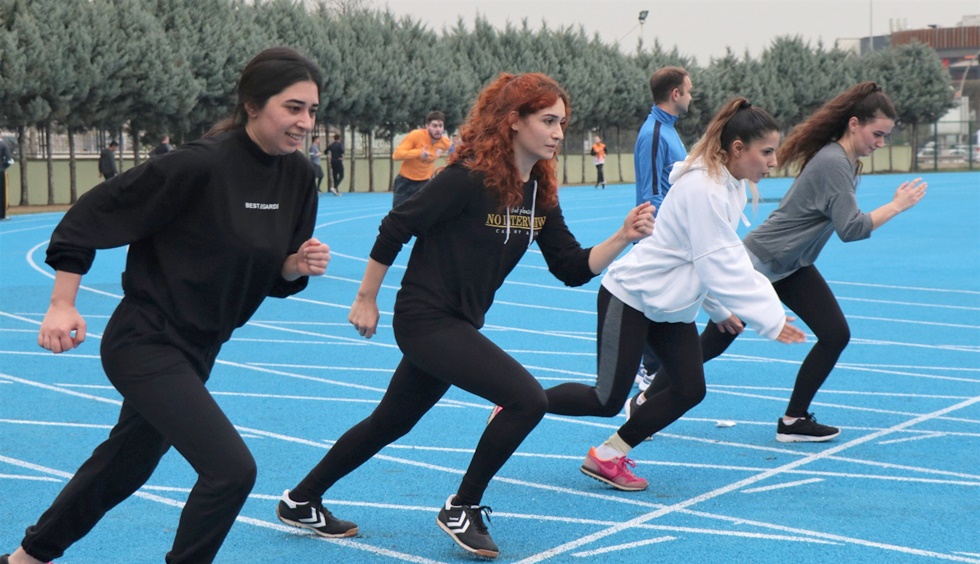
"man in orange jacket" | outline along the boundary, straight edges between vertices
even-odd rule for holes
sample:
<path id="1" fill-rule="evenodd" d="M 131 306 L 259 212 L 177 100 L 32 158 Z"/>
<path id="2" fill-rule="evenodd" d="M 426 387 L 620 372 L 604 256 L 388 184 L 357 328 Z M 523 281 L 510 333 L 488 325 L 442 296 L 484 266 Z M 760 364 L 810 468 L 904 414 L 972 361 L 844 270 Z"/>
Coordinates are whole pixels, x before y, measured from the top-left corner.
<path id="1" fill-rule="evenodd" d="M 437 158 L 447 153 L 451 145 L 450 140 L 444 135 L 445 119 L 444 114 L 438 110 L 427 113 L 425 127 L 414 130 L 407 135 L 393 152 L 392 159 L 402 161 L 399 173 L 395 178 L 392 185 L 393 197 L 393 208 L 397 206 L 416 192 L 433 176 L 435 167 L 434 163 Z"/>

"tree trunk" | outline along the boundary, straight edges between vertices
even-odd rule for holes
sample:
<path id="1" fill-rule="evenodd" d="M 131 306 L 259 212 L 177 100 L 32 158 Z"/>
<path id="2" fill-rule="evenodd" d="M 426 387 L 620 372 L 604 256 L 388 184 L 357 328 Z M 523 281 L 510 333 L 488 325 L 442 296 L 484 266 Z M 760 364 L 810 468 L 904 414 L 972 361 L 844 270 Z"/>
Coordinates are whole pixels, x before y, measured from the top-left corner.
<path id="1" fill-rule="evenodd" d="M 567 151 L 563 151 L 561 155 L 562 155 L 561 163 L 562 169 L 562 178 L 561 185 L 568 185 L 568 170 L 567 155 Z"/>
<path id="2" fill-rule="evenodd" d="M 355 192 L 356 162 L 356 129 L 354 124 L 350 124 L 351 138 L 351 143 L 349 153 L 350 159 L 349 188 L 349 192 Z"/>
<path id="3" fill-rule="evenodd" d="M 17 127 L 17 134 L 19 150 L 21 185 L 21 193 L 20 206 L 29 205 L 28 179 L 27 172 L 26 144 L 25 144 L 27 132 L 26 127 L 22 125 Z"/>
<path id="4" fill-rule="evenodd" d="M 44 139 L 47 174 L 48 193 L 47 202 L 48 205 L 54 205 L 54 182 L 53 159 L 53 153 L 51 145 L 51 128 L 50 123 L 43 123 L 42 130 Z"/>
<path id="5" fill-rule="evenodd" d="M 73 204 L 77 201 L 77 172 L 76 151 L 74 129 L 68 127 L 69 161 L 70 187 L 70 203 Z"/>
<path id="6" fill-rule="evenodd" d="M 389 182 L 388 180 L 389 192 L 393 189 L 394 174 L 395 162 L 393 158 L 394 146 L 394 131 L 391 131 L 389 137 Z"/>
<path id="7" fill-rule="evenodd" d="M 130 135 L 132 140 L 133 146 L 134 166 L 138 166 L 141 162 L 140 148 L 141 146 L 139 132 L 139 128 L 135 125 L 131 123 L 130 126 Z M 122 169 L 120 165 L 120 173 Z"/>
<path id="8" fill-rule="evenodd" d="M 624 182 L 624 178 L 622 164 L 621 137 L 621 129 L 617 124 L 616 129 L 616 135 L 617 157 L 619 180 L 621 183 Z"/>
<path id="9" fill-rule="evenodd" d="M 369 192 L 375 192 L 374 167 L 373 144 L 373 129 L 366 134 L 366 148 L 369 167 L 368 174 L 369 172 Z"/>

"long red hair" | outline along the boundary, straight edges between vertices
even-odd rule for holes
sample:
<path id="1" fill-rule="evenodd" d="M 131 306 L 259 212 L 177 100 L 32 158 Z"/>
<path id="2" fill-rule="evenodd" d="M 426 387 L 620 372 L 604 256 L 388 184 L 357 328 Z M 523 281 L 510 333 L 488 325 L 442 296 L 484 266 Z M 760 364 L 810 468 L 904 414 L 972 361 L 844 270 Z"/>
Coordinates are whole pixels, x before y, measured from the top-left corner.
<path id="1" fill-rule="evenodd" d="M 512 207 L 522 204 L 522 180 L 517 167 L 513 146 L 514 131 L 511 126 L 519 120 L 541 110 L 552 106 L 560 99 L 565 107 L 566 123 L 570 116 L 569 97 L 562 87 L 550 77 L 541 73 L 514 74 L 502 73 L 481 92 L 460 131 L 460 143 L 449 159 L 449 164 L 461 162 L 470 169 L 483 174 L 486 187 L 496 195 L 503 206 Z M 548 209 L 557 204 L 557 150 L 551 159 L 538 161 L 532 169 L 531 176 L 538 182 L 537 208 Z"/>

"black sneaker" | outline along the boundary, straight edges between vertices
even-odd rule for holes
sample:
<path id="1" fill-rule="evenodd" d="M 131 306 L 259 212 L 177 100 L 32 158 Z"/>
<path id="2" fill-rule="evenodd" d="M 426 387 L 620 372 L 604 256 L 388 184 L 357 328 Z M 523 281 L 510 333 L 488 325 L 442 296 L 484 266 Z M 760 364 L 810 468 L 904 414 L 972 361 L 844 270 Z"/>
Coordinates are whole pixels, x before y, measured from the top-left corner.
<path id="1" fill-rule="evenodd" d="M 499 549 L 490 536 L 482 518 L 482 513 L 486 514 L 488 519 L 492 511 L 490 507 L 484 506 L 452 505 L 455 495 L 450 495 L 439 512 L 436 520 L 439 527 L 453 538 L 456 543 L 465 550 L 485 558 L 496 558 L 499 554 Z"/>
<path id="2" fill-rule="evenodd" d="M 798 419 L 797 421 L 790 425 L 785 424 L 780 417 L 777 423 L 777 431 L 776 438 L 777 442 L 787 443 L 792 442 L 821 442 L 828 441 L 838 436 L 841 431 L 837 428 L 817 423 L 813 413 L 808 413 L 805 418 Z"/>
<path id="3" fill-rule="evenodd" d="M 354 536 L 358 534 L 358 528 L 355 523 L 337 519 L 319 502 L 315 503 L 309 502 L 295 502 L 289 496 L 289 490 L 285 490 L 277 505 L 276 512 L 279 520 L 288 525 L 310 530 L 323 537 L 337 538 Z"/>

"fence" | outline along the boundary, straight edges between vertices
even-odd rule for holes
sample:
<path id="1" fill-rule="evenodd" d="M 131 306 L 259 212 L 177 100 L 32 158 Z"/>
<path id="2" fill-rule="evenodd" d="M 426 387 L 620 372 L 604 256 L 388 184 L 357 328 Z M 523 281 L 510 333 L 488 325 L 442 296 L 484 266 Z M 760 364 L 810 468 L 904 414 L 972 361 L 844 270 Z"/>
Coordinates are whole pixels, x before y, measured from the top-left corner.
<path id="1" fill-rule="evenodd" d="M 869 174 L 899 172 L 970 170 L 980 170 L 980 133 L 976 122 L 941 122 L 917 127 L 913 152 L 911 128 L 896 129 L 887 145 L 865 160 L 864 171 Z M 373 191 L 384 192 L 389 191 L 388 180 L 394 165 L 396 173 L 398 164 L 390 160 L 388 143 L 375 138 L 372 143 L 373 165 L 369 165 L 363 137 L 358 136 L 355 154 L 347 157 L 348 170 L 342 191 L 349 191 L 352 176 L 355 182 L 354 191 L 361 192 Z M 26 201 L 22 201 L 20 158 L 8 171 L 8 201 L 10 206 L 47 205 L 49 180 L 47 162 L 41 154 L 43 150 L 33 141 L 39 138 L 29 132 L 27 136 L 27 171 L 28 192 Z M 567 139 L 558 172 L 564 184 L 594 184 L 596 172 L 587 148 L 590 142 Z M 82 194 L 100 182 L 97 170 L 99 140 L 107 138 L 104 134 L 92 133 L 79 136 L 78 151 L 76 159 L 78 194 Z M 70 204 L 68 161 L 66 143 L 56 134 L 51 136 L 54 205 Z M 620 152 L 611 152 L 606 159 L 605 174 L 608 183 L 634 183 L 632 147 L 632 137 L 624 132 Z M 119 162 L 122 171 L 135 165 L 128 151 Z M 9 141 L 17 155 L 19 148 L 7 132 L 3 137 Z M 617 146 L 616 137 L 611 135 L 605 142 L 613 147 Z M 787 175 L 793 171 L 778 171 L 774 176 Z"/>

